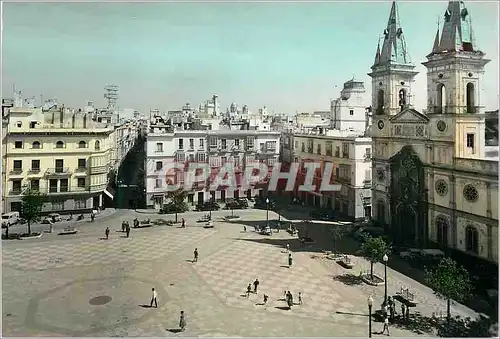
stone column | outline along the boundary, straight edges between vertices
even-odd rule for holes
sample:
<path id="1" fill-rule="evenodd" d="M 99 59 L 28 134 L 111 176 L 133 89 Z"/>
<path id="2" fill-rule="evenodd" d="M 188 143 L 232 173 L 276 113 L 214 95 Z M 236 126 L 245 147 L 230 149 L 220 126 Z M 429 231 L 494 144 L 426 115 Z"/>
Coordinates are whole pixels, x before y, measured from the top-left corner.
<path id="1" fill-rule="evenodd" d="M 485 184 L 486 196 L 486 215 L 488 218 L 492 218 L 492 208 L 491 203 L 492 205 L 491 192 L 491 184 L 490 182 L 486 182 Z"/>
<path id="2" fill-rule="evenodd" d="M 453 174 L 450 177 L 450 186 L 449 190 L 450 200 L 449 206 L 451 210 L 450 222 L 452 243 L 451 241 L 452 248 L 456 249 L 457 247 L 457 231 L 456 212 L 455 214 L 456 208 L 456 186 L 457 188 L 456 178 Z M 449 240 L 448 243 L 450 244 Z"/>

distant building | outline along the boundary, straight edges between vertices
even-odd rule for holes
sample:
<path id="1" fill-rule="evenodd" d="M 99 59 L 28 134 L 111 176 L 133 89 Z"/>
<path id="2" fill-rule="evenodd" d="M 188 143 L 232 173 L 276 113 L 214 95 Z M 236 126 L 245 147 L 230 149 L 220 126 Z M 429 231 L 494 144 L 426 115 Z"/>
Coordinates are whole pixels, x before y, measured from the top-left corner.
<path id="1" fill-rule="evenodd" d="M 353 78 L 345 83 L 341 92 L 340 97 L 331 101 L 331 110 L 330 114 L 333 120 L 332 127 L 339 130 L 345 130 L 364 131 L 366 127 L 366 107 L 369 106 L 369 98 L 366 93 L 363 82 L 356 80 Z"/>

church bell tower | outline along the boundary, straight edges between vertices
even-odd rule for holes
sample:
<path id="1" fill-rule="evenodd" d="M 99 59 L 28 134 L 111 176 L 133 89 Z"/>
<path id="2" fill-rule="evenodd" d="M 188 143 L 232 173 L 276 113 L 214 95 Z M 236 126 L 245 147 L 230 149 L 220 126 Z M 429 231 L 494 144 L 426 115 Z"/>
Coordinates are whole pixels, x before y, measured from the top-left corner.
<path id="1" fill-rule="evenodd" d="M 396 2 L 394 1 L 392 5 L 387 26 L 383 33 L 383 42 L 381 48 L 379 40 L 374 63 L 371 68 L 372 72 L 368 74 L 372 79 L 372 111 L 374 116 L 391 116 L 396 114 L 404 109 L 412 106 L 412 98 L 411 89 L 414 78 L 418 73 L 414 70 L 415 66 L 411 61 L 407 49 L 406 43 L 400 21 Z"/>

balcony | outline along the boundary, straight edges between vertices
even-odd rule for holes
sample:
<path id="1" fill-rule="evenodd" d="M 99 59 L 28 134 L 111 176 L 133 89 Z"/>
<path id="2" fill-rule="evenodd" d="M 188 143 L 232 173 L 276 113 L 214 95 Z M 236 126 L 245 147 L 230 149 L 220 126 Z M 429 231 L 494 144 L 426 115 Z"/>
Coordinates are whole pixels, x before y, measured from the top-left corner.
<path id="1" fill-rule="evenodd" d="M 370 162 L 371 160 L 371 154 L 365 154 L 364 157 L 364 162 Z"/>
<path id="2" fill-rule="evenodd" d="M 28 176 L 41 176 L 41 172 L 40 168 L 31 168 L 28 172 Z"/>
<path id="3" fill-rule="evenodd" d="M 326 152 L 326 156 L 332 156 L 333 152 L 331 149 L 327 149 Z"/>
<path id="4" fill-rule="evenodd" d="M 370 179 L 367 179 L 363 181 L 363 187 L 366 188 L 371 188 L 371 185 L 372 183 Z"/>
<path id="5" fill-rule="evenodd" d="M 48 176 L 59 176 L 63 177 L 65 176 L 69 176 L 72 174 L 69 168 L 70 167 L 56 167 L 54 168 L 48 168 L 45 173 Z"/>
<path id="6" fill-rule="evenodd" d="M 86 175 L 87 175 L 87 167 L 79 167 L 76 169 L 74 174 L 79 176 Z"/>
<path id="7" fill-rule="evenodd" d="M 8 173 L 12 176 L 17 176 L 22 175 L 23 171 L 23 169 L 21 168 L 15 168 L 13 169 Z"/>
<path id="8" fill-rule="evenodd" d="M 335 157 L 340 157 L 340 152 L 338 151 L 335 152 Z"/>
<path id="9" fill-rule="evenodd" d="M 89 171 L 91 175 L 94 174 L 103 174 L 108 172 L 108 165 L 105 165 L 101 166 L 94 166 L 90 167 L 90 171 Z"/>
<path id="10" fill-rule="evenodd" d="M 308 147 L 307 149 L 307 153 L 313 154 L 314 152 L 312 145 L 311 147 Z"/>
<path id="11" fill-rule="evenodd" d="M 9 195 L 20 195 L 22 193 L 22 189 L 20 188 L 13 188 L 15 189 L 11 189 L 9 192 Z"/>
<path id="12" fill-rule="evenodd" d="M 347 152 L 343 152 L 342 155 L 343 158 L 349 158 L 349 153 Z"/>

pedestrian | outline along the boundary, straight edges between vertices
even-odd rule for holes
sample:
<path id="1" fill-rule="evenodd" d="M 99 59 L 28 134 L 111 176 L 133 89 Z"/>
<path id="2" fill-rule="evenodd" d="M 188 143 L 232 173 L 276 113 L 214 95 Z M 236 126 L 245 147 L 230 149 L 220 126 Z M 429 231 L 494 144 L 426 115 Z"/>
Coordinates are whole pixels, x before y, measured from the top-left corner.
<path id="1" fill-rule="evenodd" d="M 109 227 L 106 227 L 105 233 L 106 239 L 109 239 L 109 235 L 110 231 Z"/>
<path id="2" fill-rule="evenodd" d="M 185 220 L 186 219 L 182 218 L 182 228 L 185 228 Z"/>
<path id="3" fill-rule="evenodd" d="M 198 254 L 199 256 L 198 250 L 199 249 L 195 248 L 194 253 L 194 257 L 193 262 L 197 262 L 198 260 Z"/>
<path id="4" fill-rule="evenodd" d="M 284 297 L 285 301 L 286 300 L 288 295 L 286 290 L 283 291 Z"/>
<path id="5" fill-rule="evenodd" d="M 263 300 L 264 305 L 266 305 L 268 300 L 268 296 L 265 294 L 264 293 Z"/>
<path id="6" fill-rule="evenodd" d="M 247 229 L 245 225 L 243 228 L 244 233 L 245 232 L 247 232 Z"/>
<path id="7" fill-rule="evenodd" d="M 302 305 L 302 294 L 300 291 L 298 294 L 298 301 L 299 305 Z"/>
<path id="8" fill-rule="evenodd" d="M 150 303 L 150 307 L 154 306 L 153 305 L 153 301 L 155 305 L 155 308 L 157 308 L 157 293 L 155 289 L 156 288 L 152 288 L 152 298 Z"/>
<path id="9" fill-rule="evenodd" d="M 289 308 L 291 308 L 293 305 L 293 299 L 292 295 L 290 291 L 288 291 L 287 294 L 286 301 Z"/>
<path id="10" fill-rule="evenodd" d="M 130 232 L 131 230 L 129 225 L 127 225 L 126 228 L 126 237 L 129 238 Z"/>
<path id="11" fill-rule="evenodd" d="M 401 303 L 401 317 L 403 321 L 405 317 L 405 304 Z"/>
<path id="12" fill-rule="evenodd" d="M 289 290 L 288 294 L 289 293 L 290 304 L 293 305 L 294 304 L 293 301 L 293 296 L 291 292 Z"/>
<path id="13" fill-rule="evenodd" d="M 388 307 L 387 303 L 384 303 L 383 307 L 383 311 L 384 317 L 387 317 L 388 315 Z"/>
<path id="14" fill-rule="evenodd" d="M 260 283 L 258 279 L 256 279 L 253 284 L 254 286 L 254 293 L 257 293 L 258 287 Z"/>
<path id="15" fill-rule="evenodd" d="M 247 288 L 247 292 L 246 294 L 247 298 L 248 298 L 252 290 L 251 285 L 252 284 L 248 284 Z"/>
<path id="16" fill-rule="evenodd" d="M 292 260 L 292 255 L 293 254 L 289 253 L 288 260 L 288 267 L 291 267 L 292 266 L 293 258 Z"/>
<path id="17" fill-rule="evenodd" d="M 182 332 L 183 331 L 184 331 L 187 324 L 185 315 L 184 311 L 181 311 L 180 314 L 179 326 Z"/>
<path id="18" fill-rule="evenodd" d="M 289 245 L 287 242 L 286 246 L 286 250 L 288 254 L 289 252 Z"/>
<path id="19" fill-rule="evenodd" d="M 383 328 L 382 332 L 379 334 L 384 334 L 387 330 L 387 336 L 390 336 L 389 327 L 389 320 L 388 316 L 385 316 Z"/>

